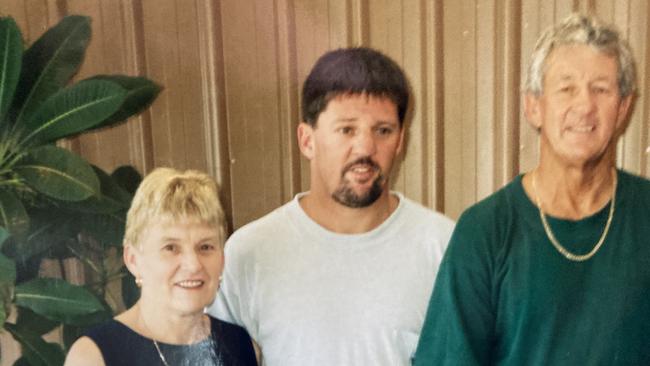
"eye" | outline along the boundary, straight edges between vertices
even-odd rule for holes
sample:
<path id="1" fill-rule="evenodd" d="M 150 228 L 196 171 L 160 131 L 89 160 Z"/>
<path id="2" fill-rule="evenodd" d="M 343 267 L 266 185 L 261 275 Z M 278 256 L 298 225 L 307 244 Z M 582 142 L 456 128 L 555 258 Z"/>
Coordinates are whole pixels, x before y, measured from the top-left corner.
<path id="1" fill-rule="evenodd" d="M 376 129 L 376 130 L 379 135 L 389 135 L 393 133 L 394 132 L 394 128 L 390 127 L 380 127 Z"/>
<path id="2" fill-rule="evenodd" d="M 342 126 L 337 129 L 337 132 L 342 133 L 340 134 L 348 135 L 353 133 L 353 128 L 349 126 Z"/>
<path id="3" fill-rule="evenodd" d="M 212 251 L 216 249 L 216 245 L 213 245 L 215 244 L 209 242 L 205 242 L 205 243 L 200 244 L 199 249 L 202 252 L 207 252 Z"/>
<path id="4" fill-rule="evenodd" d="M 593 86 L 593 92 L 597 94 L 607 94 L 609 93 L 609 89 L 606 87 L 599 86 L 595 86 L 594 88 Z"/>
<path id="5" fill-rule="evenodd" d="M 179 249 L 177 244 L 173 243 L 167 243 L 169 244 L 165 244 L 162 248 L 162 251 L 170 253 L 178 253 Z"/>

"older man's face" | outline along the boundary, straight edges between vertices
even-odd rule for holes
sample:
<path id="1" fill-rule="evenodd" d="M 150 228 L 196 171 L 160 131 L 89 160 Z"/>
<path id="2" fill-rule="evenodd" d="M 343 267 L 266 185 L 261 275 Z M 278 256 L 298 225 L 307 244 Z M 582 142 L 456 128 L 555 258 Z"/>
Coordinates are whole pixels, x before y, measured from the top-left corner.
<path id="1" fill-rule="evenodd" d="M 621 98 L 618 85 L 618 65 L 615 58 L 586 45 L 566 45 L 553 49 L 546 62 L 546 71 L 543 83 L 543 94 L 538 97 L 528 95 L 526 99 L 527 107 L 527 116 L 530 122 L 541 131 L 541 148 L 543 157 L 552 158 L 563 164 L 581 165 L 600 160 L 608 150 L 615 148 L 616 138 L 623 127 L 632 97 Z"/>

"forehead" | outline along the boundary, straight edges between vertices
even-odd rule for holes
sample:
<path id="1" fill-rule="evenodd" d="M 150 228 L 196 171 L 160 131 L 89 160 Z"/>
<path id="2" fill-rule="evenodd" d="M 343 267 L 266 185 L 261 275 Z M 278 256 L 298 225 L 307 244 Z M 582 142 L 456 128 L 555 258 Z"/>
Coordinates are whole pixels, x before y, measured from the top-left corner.
<path id="1" fill-rule="evenodd" d="M 597 49 L 591 46 L 579 44 L 573 44 L 569 45 L 561 45 L 552 50 L 546 61 L 545 68 L 545 82 L 559 81 L 565 79 L 586 79 L 590 81 L 597 79 L 604 79 L 610 81 L 616 81 L 618 77 L 618 64 L 615 57 Z"/>
<path id="2" fill-rule="evenodd" d="M 219 231 L 214 225 L 197 217 L 183 217 L 179 218 L 167 217 L 152 218 L 145 226 L 144 231 L 146 236 L 161 237 L 181 237 L 189 233 L 202 236 L 210 236 L 217 235 Z"/>

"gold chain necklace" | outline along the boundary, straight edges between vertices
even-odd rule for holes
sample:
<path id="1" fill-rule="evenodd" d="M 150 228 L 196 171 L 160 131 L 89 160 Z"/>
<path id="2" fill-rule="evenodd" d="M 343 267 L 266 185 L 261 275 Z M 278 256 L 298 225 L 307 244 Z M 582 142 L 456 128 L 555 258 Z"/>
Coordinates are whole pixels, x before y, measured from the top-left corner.
<path id="1" fill-rule="evenodd" d="M 616 170 L 612 169 L 613 185 L 613 189 L 608 218 L 603 232 L 600 238 L 590 252 L 580 255 L 572 253 L 561 245 L 553 233 L 547 221 L 546 216 L 543 211 L 541 201 L 536 188 L 536 169 L 532 174 L 532 185 L 541 220 L 546 234 L 549 240 L 559 253 L 560 253 L 568 259 L 574 261 L 585 261 L 591 258 L 600 248 L 604 242 L 610 228 L 615 209 L 615 203 L 617 184 L 617 177 Z"/>

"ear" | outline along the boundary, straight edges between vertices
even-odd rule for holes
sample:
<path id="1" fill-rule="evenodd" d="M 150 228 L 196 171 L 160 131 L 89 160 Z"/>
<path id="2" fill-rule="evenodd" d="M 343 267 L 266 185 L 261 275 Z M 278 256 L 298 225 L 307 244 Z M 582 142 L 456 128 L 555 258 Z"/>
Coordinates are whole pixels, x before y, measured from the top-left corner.
<path id="1" fill-rule="evenodd" d="M 524 112 L 526 119 L 530 125 L 539 131 L 541 128 L 542 123 L 542 119 L 540 109 L 540 101 L 539 97 L 531 93 L 526 93 L 524 96 Z"/>
<path id="2" fill-rule="evenodd" d="M 139 250 L 135 247 L 129 243 L 125 243 L 123 250 L 123 260 L 127 268 L 132 275 L 137 278 L 141 277 L 139 267 Z"/>
<path id="3" fill-rule="evenodd" d="M 616 125 L 617 135 L 622 135 L 625 131 L 627 127 L 629 120 L 629 113 L 631 109 L 633 102 L 633 95 L 628 95 L 622 99 L 619 105 Z"/>
<path id="4" fill-rule="evenodd" d="M 397 145 L 396 154 L 394 155 L 398 155 L 402 152 L 404 143 L 405 133 L 405 129 L 403 125 L 400 126 L 399 136 L 398 147 Z"/>
<path id="5" fill-rule="evenodd" d="M 314 153 L 314 145 L 313 141 L 314 127 L 305 122 L 301 122 L 297 128 L 297 138 L 299 147 L 302 154 L 309 160 L 313 159 Z"/>

